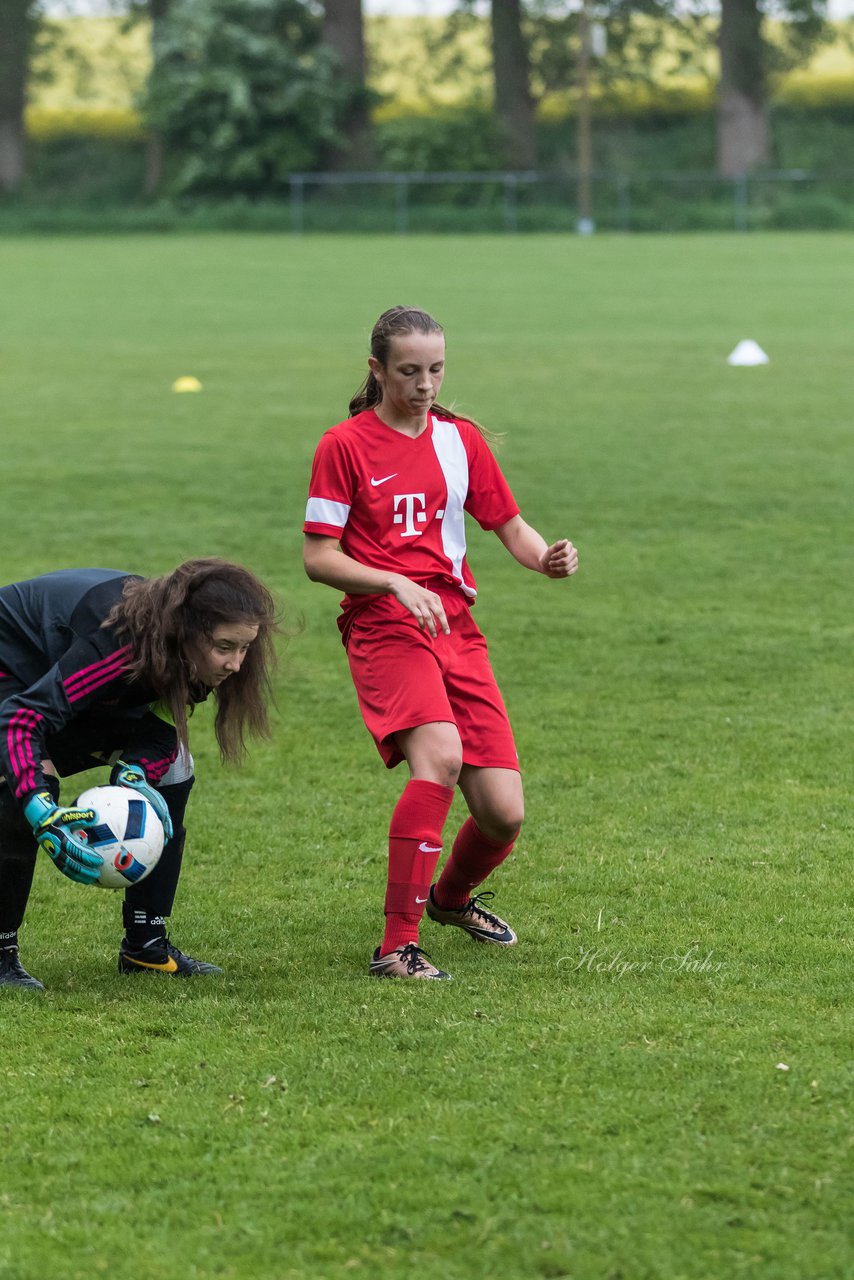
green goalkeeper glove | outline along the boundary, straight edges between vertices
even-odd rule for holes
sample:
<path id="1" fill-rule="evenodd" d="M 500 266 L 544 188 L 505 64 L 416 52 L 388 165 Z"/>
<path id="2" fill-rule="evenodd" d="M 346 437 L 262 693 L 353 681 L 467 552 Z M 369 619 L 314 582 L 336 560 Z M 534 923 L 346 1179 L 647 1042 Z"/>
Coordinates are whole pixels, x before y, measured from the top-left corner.
<path id="1" fill-rule="evenodd" d="M 59 871 L 73 881 L 84 884 L 91 884 L 98 881 L 103 860 L 101 856 L 91 851 L 76 834 L 79 830 L 95 827 L 100 823 L 95 809 L 75 809 L 58 807 L 48 791 L 34 794 L 25 806 L 24 813 L 33 830 L 37 842 L 43 848 Z"/>
<path id="2" fill-rule="evenodd" d="M 165 839 L 167 843 L 173 836 L 173 826 L 166 801 L 147 781 L 143 770 L 140 765 L 126 763 L 120 760 L 113 768 L 110 779 L 112 785 L 128 787 L 135 790 L 151 804 L 163 825 Z"/>

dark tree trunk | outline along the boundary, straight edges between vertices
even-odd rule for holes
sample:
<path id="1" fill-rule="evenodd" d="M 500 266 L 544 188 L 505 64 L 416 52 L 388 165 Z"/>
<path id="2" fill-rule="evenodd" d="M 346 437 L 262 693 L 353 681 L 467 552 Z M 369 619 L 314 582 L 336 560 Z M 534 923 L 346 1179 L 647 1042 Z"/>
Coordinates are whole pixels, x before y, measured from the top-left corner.
<path id="1" fill-rule="evenodd" d="M 371 125 L 366 86 L 367 62 L 364 38 L 364 26 L 361 0 L 325 0 L 323 23 L 323 41 L 334 50 L 340 61 L 342 77 L 352 90 L 352 100 L 343 129 L 346 141 L 332 158 L 336 167 L 364 167 L 373 163 L 374 155 L 371 134 Z"/>
<path id="2" fill-rule="evenodd" d="M 24 175 L 26 160 L 24 114 L 30 54 L 37 25 L 34 0 L 2 0 L 0 7 L 0 190 L 9 194 L 18 188 Z"/>
<path id="3" fill-rule="evenodd" d="M 537 152 L 534 105 L 530 90 L 527 47 L 522 33 L 520 0 L 491 0 L 491 32 L 496 113 L 507 137 L 507 153 L 509 165 L 517 169 L 535 168 L 537 161 Z"/>
<path id="4" fill-rule="evenodd" d="M 143 186 L 145 195 L 154 195 L 161 185 L 163 174 L 164 148 L 162 136 L 156 132 L 151 132 L 147 140 Z M 157 56 L 157 41 L 158 29 L 168 14 L 169 0 L 149 0 L 149 14 L 151 22 L 151 36 L 153 61 Z"/>
<path id="5" fill-rule="evenodd" d="M 724 176 L 737 176 L 769 163 L 770 151 L 762 28 L 762 15 L 756 0 L 721 0 L 721 16 L 718 40 L 720 56 L 720 76 L 718 102 L 717 147 L 718 172 Z"/>

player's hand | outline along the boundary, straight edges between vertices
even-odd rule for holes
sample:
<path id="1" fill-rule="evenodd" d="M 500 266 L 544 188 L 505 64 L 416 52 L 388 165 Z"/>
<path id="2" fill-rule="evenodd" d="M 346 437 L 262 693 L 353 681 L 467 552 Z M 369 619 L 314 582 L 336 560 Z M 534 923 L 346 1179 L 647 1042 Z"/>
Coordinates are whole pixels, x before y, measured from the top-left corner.
<path id="1" fill-rule="evenodd" d="M 77 883 L 91 884 L 98 880 L 103 862 L 102 857 L 89 849 L 77 835 L 80 830 L 98 826 L 100 821 L 96 810 L 90 808 L 84 809 L 62 808 L 57 806 L 49 792 L 36 793 L 25 806 L 24 813 L 33 830 L 37 842 L 46 852 L 60 872 Z"/>
<path id="2" fill-rule="evenodd" d="M 163 825 L 165 838 L 167 842 L 173 837 L 173 826 L 166 801 L 148 782 L 141 766 L 118 761 L 112 770 L 110 780 L 112 785 L 128 787 L 140 793 L 153 807 Z"/>
<path id="3" fill-rule="evenodd" d="M 451 633 L 441 598 L 438 594 L 416 584 L 404 577 L 399 577 L 393 590 L 394 597 L 415 617 L 420 629 L 427 631 L 434 639 L 440 630 L 447 635 Z"/>
<path id="4" fill-rule="evenodd" d="M 547 548 L 540 557 L 540 569 L 548 577 L 557 579 L 567 577 L 576 572 L 578 568 L 578 552 L 569 540 L 561 539 Z"/>

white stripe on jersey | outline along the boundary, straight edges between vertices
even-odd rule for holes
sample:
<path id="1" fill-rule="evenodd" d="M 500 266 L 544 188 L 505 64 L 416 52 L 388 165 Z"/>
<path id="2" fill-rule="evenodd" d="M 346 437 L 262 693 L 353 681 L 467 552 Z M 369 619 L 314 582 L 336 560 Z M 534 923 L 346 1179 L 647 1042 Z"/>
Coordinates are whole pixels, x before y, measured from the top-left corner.
<path id="1" fill-rule="evenodd" d="M 469 473 L 468 459 L 462 439 L 455 423 L 441 420 L 432 416 L 434 449 L 446 482 L 448 498 L 441 522 L 443 550 L 451 562 L 454 576 L 465 593 L 471 597 L 477 596 L 476 590 L 463 582 L 462 563 L 466 553 L 464 505 L 468 491 Z"/>
<path id="2" fill-rule="evenodd" d="M 344 529 L 351 509 L 349 505 L 322 498 L 310 497 L 307 502 L 305 522 L 329 525 Z"/>

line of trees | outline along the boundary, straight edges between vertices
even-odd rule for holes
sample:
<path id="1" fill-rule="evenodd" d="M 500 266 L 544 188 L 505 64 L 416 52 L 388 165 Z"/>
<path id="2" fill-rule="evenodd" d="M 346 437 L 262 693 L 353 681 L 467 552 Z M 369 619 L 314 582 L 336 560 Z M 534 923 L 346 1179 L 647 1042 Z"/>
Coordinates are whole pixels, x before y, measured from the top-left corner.
<path id="1" fill-rule="evenodd" d="M 604 33 L 609 52 L 598 59 L 600 79 L 648 78 L 650 65 L 658 50 L 645 32 L 669 30 L 672 56 L 677 66 L 704 55 L 710 37 L 718 51 L 717 132 L 718 170 L 724 176 L 739 176 L 769 163 L 768 101 L 770 76 L 805 62 L 821 40 L 827 37 L 826 0 L 779 0 L 773 11 L 780 23 L 778 37 L 772 41 L 769 34 L 766 0 L 719 0 L 719 13 L 713 18 L 703 0 L 579 0 L 570 11 L 560 0 L 530 0 L 527 11 L 519 0 L 490 0 L 496 110 L 504 126 L 511 165 L 522 168 L 536 165 L 535 103 L 530 90 L 534 71 L 538 82 L 551 89 L 577 82 L 582 42 L 596 26 Z"/>
<path id="2" fill-rule="evenodd" d="M 151 194 L 163 185 L 167 153 L 181 153 L 184 167 L 171 175 L 184 189 L 215 190 L 224 171 L 251 191 L 299 168 L 366 168 L 374 162 L 362 0 L 325 0 L 317 10 L 311 0 L 115 0 L 117 10 L 150 20 L 153 58 L 144 108 L 149 134 L 145 189 Z M 720 11 L 712 21 L 701 0 L 491 0 L 490 23 L 495 115 L 502 131 L 508 168 L 529 170 L 537 166 L 536 98 L 532 88 L 577 90 L 582 38 L 595 26 L 607 34 L 607 50 L 596 59 L 599 80 L 648 76 L 656 37 L 666 23 L 676 61 L 700 57 L 711 35 L 719 53 L 718 104 L 718 167 L 727 177 L 748 172 L 769 162 L 768 85 L 773 72 L 805 60 L 827 32 L 826 0 L 778 0 L 774 15 L 783 19 L 783 39 L 768 37 L 767 0 L 719 0 Z M 25 172 L 24 111 L 32 59 L 43 24 L 42 0 L 2 0 L 0 7 L 0 191 L 15 191 Z M 458 0 L 457 17 L 471 21 L 471 0 Z"/>

